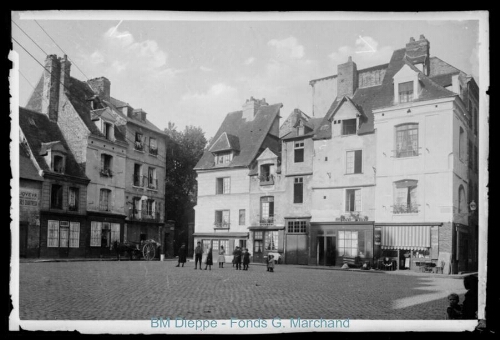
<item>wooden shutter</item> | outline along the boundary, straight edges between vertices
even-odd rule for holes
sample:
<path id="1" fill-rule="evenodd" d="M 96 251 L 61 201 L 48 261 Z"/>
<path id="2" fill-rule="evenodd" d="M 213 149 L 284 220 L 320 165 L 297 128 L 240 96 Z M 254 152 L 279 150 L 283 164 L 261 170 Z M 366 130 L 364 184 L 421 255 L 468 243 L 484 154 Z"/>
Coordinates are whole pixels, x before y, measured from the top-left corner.
<path id="1" fill-rule="evenodd" d="M 354 169 L 354 173 L 361 173 L 362 171 L 362 151 L 360 150 L 356 150 L 355 152 Z"/>

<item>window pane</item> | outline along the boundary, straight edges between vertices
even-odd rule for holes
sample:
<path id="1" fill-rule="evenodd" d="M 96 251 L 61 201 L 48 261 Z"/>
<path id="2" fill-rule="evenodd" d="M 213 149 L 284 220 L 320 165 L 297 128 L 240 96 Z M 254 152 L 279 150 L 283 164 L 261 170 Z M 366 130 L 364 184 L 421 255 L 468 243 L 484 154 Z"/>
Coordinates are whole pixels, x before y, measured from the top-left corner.
<path id="1" fill-rule="evenodd" d="M 47 246 L 50 247 L 58 247 L 59 245 L 59 221 L 52 220 L 48 220 L 48 231 Z"/>
<path id="2" fill-rule="evenodd" d="M 69 247 L 74 248 L 78 248 L 79 246 L 80 227 L 80 223 L 76 222 L 70 222 L 70 238 Z"/>
<path id="3" fill-rule="evenodd" d="M 91 241 L 90 246 L 101 246 L 101 240 L 102 224 L 101 222 L 91 221 Z"/>
<path id="4" fill-rule="evenodd" d="M 356 134 L 356 119 L 347 119 L 342 121 L 342 134 L 345 135 Z"/>
<path id="5" fill-rule="evenodd" d="M 304 160 L 304 150 L 303 148 L 301 149 L 295 149 L 294 154 L 294 161 L 295 163 L 299 162 L 303 162 Z"/>
<path id="6" fill-rule="evenodd" d="M 348 173 L 349 174 L 354 173 L 354 152 L 352 151 L 348 151 L 346 155 L 346 173 Z"/>
<path id="7" fill-rule="evenodd" d="M 355 152 L 354 169 L 354 173 L 361 173 L 362 171 L 362 150 L 356 150 Z"/>

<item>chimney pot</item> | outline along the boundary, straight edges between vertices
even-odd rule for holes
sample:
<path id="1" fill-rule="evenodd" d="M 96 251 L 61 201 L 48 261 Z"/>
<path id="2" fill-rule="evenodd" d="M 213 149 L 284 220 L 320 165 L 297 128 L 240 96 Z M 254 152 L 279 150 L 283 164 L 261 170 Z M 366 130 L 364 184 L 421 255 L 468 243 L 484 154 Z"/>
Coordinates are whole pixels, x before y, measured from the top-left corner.
<path id="1" fill-rule="evenodd" d="M 415 42 L 415 39 L 412 37 L 410 37 L 410 42 Z"/>
<path id="2" fill-rule="evenodd" d="M 425 40 L 425 37 L 422 33 L 420 36 L 420 40 Z"/>

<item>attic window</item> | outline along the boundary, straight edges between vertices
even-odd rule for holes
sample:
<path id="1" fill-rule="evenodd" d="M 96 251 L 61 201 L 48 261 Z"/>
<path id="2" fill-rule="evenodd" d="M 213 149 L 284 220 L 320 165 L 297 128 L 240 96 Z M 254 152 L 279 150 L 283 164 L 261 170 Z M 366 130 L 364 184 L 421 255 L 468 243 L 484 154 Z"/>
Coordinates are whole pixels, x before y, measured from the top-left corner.
<path id="1" fill-rule="evenodd" d="M 230 151 L 226 152 L 221 152 L 216 154 L 215 157 L 215 164 L 225 164 L 231 162 L 233 157 L 233 153 Z"/>
<path id="2" fill-rule="evenodd" d="M 355 119 L 347 119 L 342 121 L 342 135 L 349 135 L 356 134 L 356 121 L 358 121 L 354 118 Z"/>
<path id="3" fill-rule="evenodd" d="M 106 122 L 103 121 L 102 124 L 102 132 L 107 140 L 112 140 L 113 134 L 113 124 Z"/>
<path id="4" fill-rule="evenodd" d="M 63 173 L 64 171 L 64 158 L 61 156 L 56 155 L 54 156 L 53 157 L 53 170 L 54 172 Z"/>
<path id="5" fill-rule="evenodd" d="M 413 100 L 413 81 L 408 81 L 410 82 L 399 83 L 398 90 L 399 97 L 399 101 L 400 103 L 409 102 Z"/>

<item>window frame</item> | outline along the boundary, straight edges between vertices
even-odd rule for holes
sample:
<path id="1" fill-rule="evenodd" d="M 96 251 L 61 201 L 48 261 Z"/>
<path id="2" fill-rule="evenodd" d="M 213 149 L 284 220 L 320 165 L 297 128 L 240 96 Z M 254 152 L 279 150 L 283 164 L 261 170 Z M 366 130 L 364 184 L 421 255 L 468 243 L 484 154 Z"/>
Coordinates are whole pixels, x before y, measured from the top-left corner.
<path id="1" fill-rule="evenodd" d="M 304 200 L 304 178 L 302 177 L 295 177 L 294 180 L 294 188 L 293 203 L 296 204 L 302 204 Z M 298 195 L 298 189 L 296 189 L 300 187 L 300 195 Z M 300 200 L 299 198 L 300 196 Z"/>
<path id="2" fill-rule="evenodd" d="M 239 223 L 240 227 L 241 225 L 245 225 L 246 223 L 246 209 L 239 209 Z"/>
<path id="3" fill-rule="evenodd" d="M 111 211 L 110 204 L 110 202 L 111 190 L 106 188 L 101 188 L 99 191 L 100 195 L 99 196 L 99 211 Z M 106 209 L 102 209 L 103 206 L 104 208 L 104 204 L 103 202 L 104 198 L 106 202 Z M 104 195 L 103 197 L 103 193 L 107 193 Z"/>
<path id="4" fill-rule="evenodd" d="M 410 179 L 406 179 L 402 180 L 393 182 L 394 189 L 393 190 L 393 214 L 415 214 L 419 213 L 418 202 L 419 202 L 418 189 L 418 180 Z M 399 203 L 401 197 L 407 202 L 403 203 Z M 399 196 L 400 193 L 404 193 L 406 198 Z M 406 193 L 401 190 L 399 189 L 406 189 Z M 412 196 L 416 199 L 413 201 Z"/>
<path id="5" fill-rule="evenodd" d="M 287 223 L 287 234 L 307 234 L 308 227 L 309 221 L 304 219 L 299 219 L 301 220 L 288 220 Z"/>
<path id="6" fill-rule="evenodd" d="M 79 209 L 79 188 L 77 187 L 69 187 L 68 190 L 68 210 L 71 211 L 78 211 Z M 71 203 L 72 199 L 72 195 L 75 195 L 74 196 L 74 204 L 72 205 Z M 74 208 L 71 207 L 74 206 Z"/>
<path id="7" fill-rule="evenodd" d="M 228 229 L 230 228 L 230 210 L 228 209 L 218 209 L 216 210 L 215 211 L 215 217 L 214 224 L 215 228 Z M 227 212 L 227 218 L 226 223 L 224 217 L 226 212 Z M 218 218 L 219 212 L 220 214 L 220 221 Z"/>
<path id="8" fill-rule="evenodd" d="M 51 183 L 51 191 L 50 208 L 53 209 L 57 209 L 62 210 L 63 208 L 63 185 L 55 183 Z M 59 187 L 58 188 L 57 192 L 54 192 L 55 187 Z"/>
<path id="9" fill-rule="evenodd" d="M 294 141 L 294 163 L 300 163 L 304 162 L 305 154 L 305 144 L 304 140 L 300 140 L 302 141 Z"/>
<path id="10" fill-rule="evenodd" d="M 69 225 L 69 248 L 79 248 L 80 238 L 80 222 L 71 222 L 70 220 Z"/>
<path id="11" fill-rule="evenodd" d="M 347 188 L 349 189 L 345 189 L 345 193 L 344 198 L 345 199 L 344 204 L 345 212 L 347 213 L 360 212 L 362 211 L 362 188 Z M 352 191 L 353 197 L 353 201 L 352 203 L 349 195 Z M 353 205 L 354 210 L 349 210 L 350 207 L 351 209 L 351 203 L 355 204 Z M 357 202 L 359 202 L 359 207 L 357 206 L 358 204 Z M 358 196 L 356 196 L 356 193 L 358 193 Z"/>
<path id="12" fill-rule="evenodd" d="M 231 186 L 230 176 L 225 176 L 227 177 L 217 177 L 216 180 L 216 195 L 219 195 L 230 194 L 230 190 Z"/>
<path id="13" fill-rule="evenodd" d="M 346 257 L 352 257 L 358 256 L 359 244 L 360 236 L 358 230 L 338 230 L 338 236 L 337 247 L 339 256 Z M 345 249 L 351 249 L 347 254 Z M 355 240 L 356 247 L 353 246 L 354 242 Z M 353 237 L 354 234 L 357 237 Z M 351 250 L 355 250 L 354 252 Z"/>
<path id="14" fill-rule="evenodd" d="M 263 196 L 261 197 L 260 198 L 260 224 L 273 225 L 275 221 L 275 217 L 274 196 Z M 266 209 L 263 207 L 267 207 Z"/>
<path id="15" fill-rule="evenodd" d="M 347 150 L 345 154 L 345 174 L 362 174 L 363 172 L 363 151 L 362 149 L 359 149 L 355 150 Z M 349 167 L 348 169 L 349 163 L 349 154 L 352 153 L 353 155 L 352 167 L 352 171 L 351 173 Z M 357 167 L 356 157 L 356 153 L 360 153 L 359 159 L 360 165 Z M 359 168 L 358 171 L 356 171 L 356 168 Z"/>
<path id="16" fill-rule="evenodd" d="M 415 93 L 414 85 L 414 81 L 412 80 L 410 81 L 402 82 L 398 83 L 398 97 L 399 103 L 403 103 L 412 102 L 414 99 L 414 91 Z M 407 85 L 412 90 L 408 90 L 404 91 L 400 88 L 403 86 Z"/>
<path id="17" fill-rule="evenodd" d="M 395 154 L 395 158 L 399 158 L 416 157 L 420 155 L 419 150 L 419 123 L 413 122 L 406 123 L 400 124 L 394 126 L 395 140 L 395 148 L 394 152 Z M 416 137 L 412 137 L 410 131 L 413 131 L 416 130 Z M 401 147 L 398 151 L 398 142 L 401 136 Z M 406 149 L 403 150 L 403 145 L 407 144 L 406 145 Z M 416 142 L 416 146 L 414 148 L 413 143 Z M 411 148 L 408 146 L 411 145 Z"/>
<path id="18" fill-rule="evenodd" d="M 341 120 L 342 124 L 341 129 L 341 135 L 343 136 L 347 136 L 356 135 L 357 133 L 357 118 L 348 118 L 350 119 L 345 119 Z M 354 123 L 354 132 L 352 132 L 352 128 L 351 124 L 346 124 L 349 123 Z"/>
<path id="19" fill-rule="evenodd" d="M 59 220 L 48 220 L 47 233 L 47 247 L 52 248 L 58 248 L 59 246 L 59 228 L 60 228 L 59 224 Z"/>
<path id="20" fill-rule="evenodd" d="M 268 231 L 264 231 L 264 250 L 269 251 L 277 251 L 279 247 L 279 232 L 276 230 L 266 230 Z M 269 247 L 273 244 L 273 248 Z"/>

